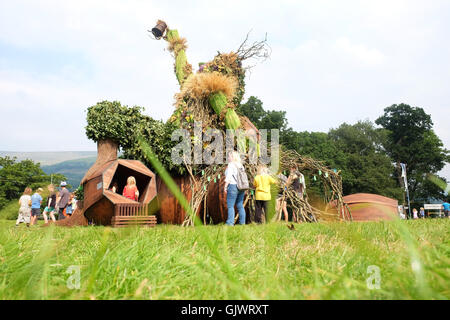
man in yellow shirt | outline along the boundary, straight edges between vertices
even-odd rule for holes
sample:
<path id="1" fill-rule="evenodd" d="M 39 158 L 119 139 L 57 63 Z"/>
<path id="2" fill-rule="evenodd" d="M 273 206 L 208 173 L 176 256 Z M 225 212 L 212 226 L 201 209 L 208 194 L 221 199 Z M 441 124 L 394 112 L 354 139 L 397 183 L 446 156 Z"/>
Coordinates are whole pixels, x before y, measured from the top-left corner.
<path id="1" fill-rule="evenodd" d="M 258 173 L 255 177 L 253 182 L 255 189 L 255 197 L 256 201 L 255 206 L 255 223 L 262 223 L 262 209 L 264 208 L 265 217 L 267 214 L 267 205 L 271 198 L 270 185 L 278 182 L 268 174 L 268 170 L 266 166 L 260 165 L 258 168 Z"/>

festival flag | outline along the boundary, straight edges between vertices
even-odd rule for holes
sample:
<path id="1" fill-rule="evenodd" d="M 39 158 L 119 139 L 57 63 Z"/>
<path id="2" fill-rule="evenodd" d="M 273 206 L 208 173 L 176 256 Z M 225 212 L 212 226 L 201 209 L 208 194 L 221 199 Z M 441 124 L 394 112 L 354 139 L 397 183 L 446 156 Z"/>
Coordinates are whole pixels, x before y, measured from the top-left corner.
<path id="1" fill-rule="evenodd" d="M 400 163 L 402 171 L 401 177 L 402 177 L 404 182 L 405 192 L 408 188 L 407 180 L 406 169 L 406 164 L 402 163 Z"/>

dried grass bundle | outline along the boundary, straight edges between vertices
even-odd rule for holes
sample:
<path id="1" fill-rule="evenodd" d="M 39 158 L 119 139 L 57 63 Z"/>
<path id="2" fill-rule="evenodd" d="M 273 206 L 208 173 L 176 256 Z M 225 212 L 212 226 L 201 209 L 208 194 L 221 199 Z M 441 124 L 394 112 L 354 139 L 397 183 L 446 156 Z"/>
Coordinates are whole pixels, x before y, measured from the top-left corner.
<path id="1" fill-rule="evenodd" d="M 187 42 L 186 38 L 171 38 L 167 40 L 169 44 L 168 46 L 168 50 L 171 52 L 173 52 L 177 55 L 180 50 L 186 50 L 187 48 Z"/>
<path id="2" fill-rule="evenodd" d="M 184 97 L 190 96 L 188 97 L 198 100 L 202 100 L 208 98 L 211 94 L 216 92 L 220 92 L 224 93 L 228 100 L 232 99 L 236 91 L 238 85 L 236 80 L 232 77 L 226 76 L 217 72 L 213 72 L 211 73 L 201 73 L 193 74 L 188 77 L 184 83 L 179 96 Z"/>

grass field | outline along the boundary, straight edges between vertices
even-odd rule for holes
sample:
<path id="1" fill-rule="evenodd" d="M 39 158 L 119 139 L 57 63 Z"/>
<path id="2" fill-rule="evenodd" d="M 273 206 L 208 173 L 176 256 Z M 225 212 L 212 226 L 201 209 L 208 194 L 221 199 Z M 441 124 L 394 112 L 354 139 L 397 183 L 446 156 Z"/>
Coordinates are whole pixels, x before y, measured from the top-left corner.
<path id="1" fill-rule="evenodd" d="M 231 227 L 215 226 L 184 228 L 178 226 L 160 225 L 154 228 L 136 228 L 114 229 L 106 227 L 44 228 L 36 226 L 28 228 L 22 225 L 16 229 L 13 221 L 0 220 L 0 299 L 450 299 L 450 268 L 449 219 L 428 219 L 430 220 L 369 223 L 320 223 L 296 225 L 294 230 L 290 230 L 283 224 L 273 223 L 261 226 L 253 225 Z M 369 266 L 378 266 L 380 273 L 380 289 L 368 289 L 367 280 L 371 283 L 374 275 Z M 77 269 L 80 275 L 79 290 L 76 285 Z"/>

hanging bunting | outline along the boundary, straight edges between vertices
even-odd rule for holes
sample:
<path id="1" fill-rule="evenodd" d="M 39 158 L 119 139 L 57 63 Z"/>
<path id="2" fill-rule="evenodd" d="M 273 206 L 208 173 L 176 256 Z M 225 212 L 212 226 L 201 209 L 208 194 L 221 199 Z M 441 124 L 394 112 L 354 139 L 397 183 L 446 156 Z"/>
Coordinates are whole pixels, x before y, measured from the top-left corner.
<path id="1" fill-rule="evenodd" d="M 314 182 L 315 181 L 317 181 L 317 179 L 315 175 L 313 177 Z"/>
<path id="2" fill-rule="evenodd" d="M 208 183 L 209 182 L 210 182 L 211 179 L 209 175 L 207 178 Z"/>
<path id="3" fill-rule="evenodd" d="M 320 174 L 318 175 L 322 175 L 322 171 L 320 169 L 318 173 Z"/>
<path id="4" fill-rule="evenodd" d="M 328 172 L 325 172 L 325 176 L 327 179 L 328 176 Z"/>
<path id="5" fill-rule="evenodd" d="M 214 183 L 216 183 L 216 178 L 214 178 Z"/>
<path id="6" fill-rule="evenodd" d="M 203 169 L 201 173 L 202 175 L 203 176 L 205 172 L 204 171 Z"/>

